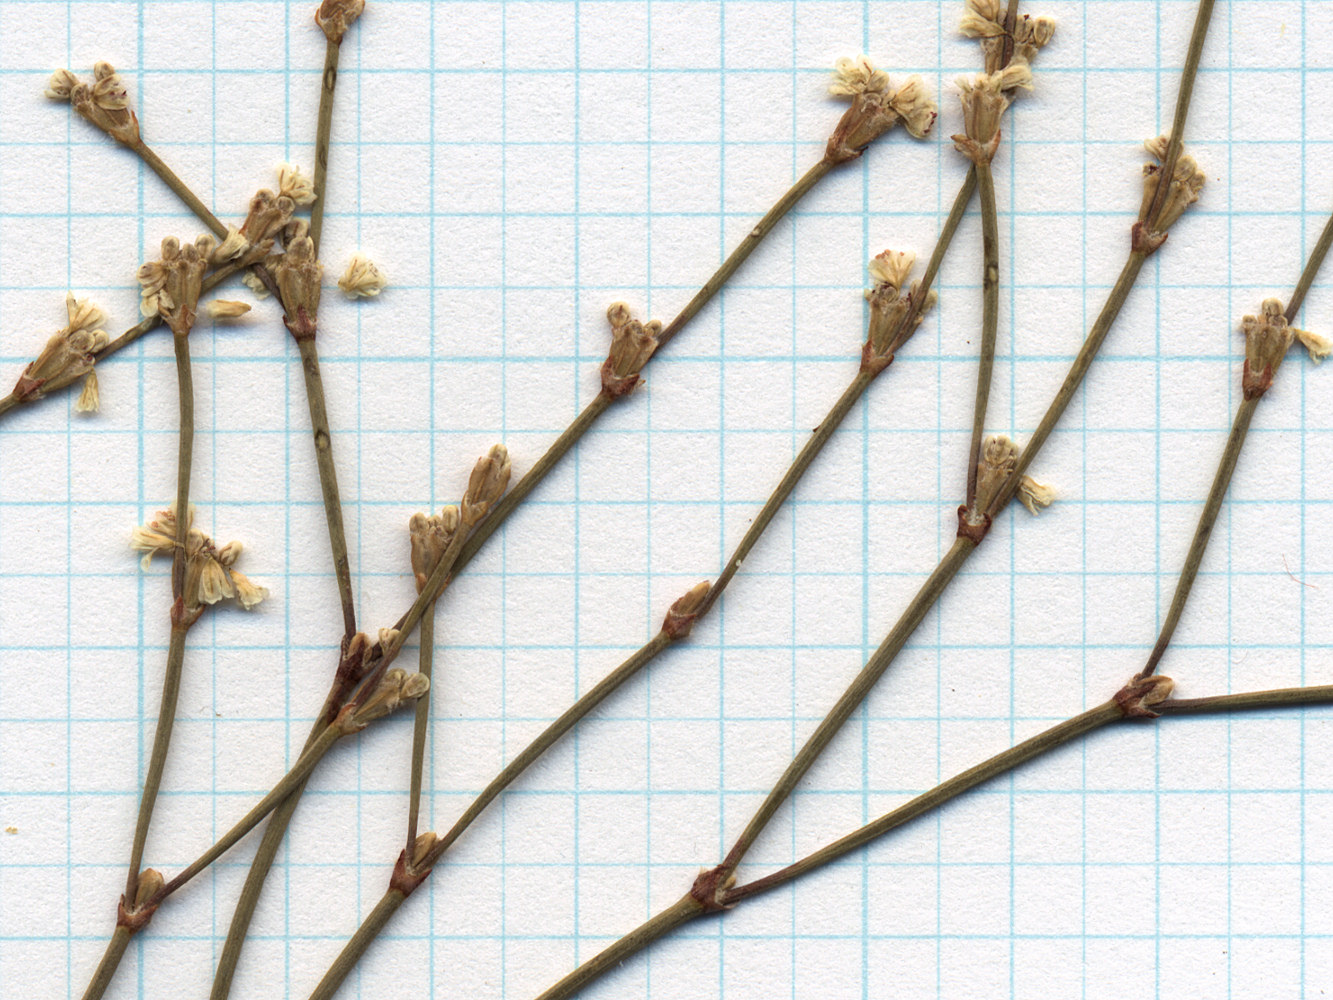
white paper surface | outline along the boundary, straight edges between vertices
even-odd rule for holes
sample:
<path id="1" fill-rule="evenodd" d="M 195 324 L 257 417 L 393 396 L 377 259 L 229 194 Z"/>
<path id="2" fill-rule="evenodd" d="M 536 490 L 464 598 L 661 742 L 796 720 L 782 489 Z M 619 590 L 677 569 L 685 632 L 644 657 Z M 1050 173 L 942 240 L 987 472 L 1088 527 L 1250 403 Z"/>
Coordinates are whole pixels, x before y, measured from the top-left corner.
<path id="1" fill-rule="evenodd" d="M 475 456 L 504 440 L 522 474 L 596 391 L 610 301 L 667 321 L 781 192 L 816 159 L 842 108 L 823 95 L 833 60 L 865 50 L 895 75 L 922 73 L 944 110 L 924 143 L 897 132 L 819 186 L 647 372 L 647 386 L 609 412 L 451 589 L 440 614 L 426 815 L 441 830 L 542 727 L 653 634 L 672 600 L 718 570 L 790 460 L 854 373 L 864 330 L 864 261 L 890 245 L 928 255 L 964 171 L 947 135 L 962 128 L 952 79 L 978 65 L 954 3 L 385 2 L 374 2 L 343 44 L 330 168 L 320 343 L 362 628 L 388 626 L 413 600 L 404 527 L 411 512 L 457 500 Z M 1007 746 L 1109 697 L 1139 666 L 1153 642 L 1239 396 L 1240 316 L 1290 289 L 1330 207 L 1333 14 L 1320 3 L 1218 4 L 1187 132 L 1209 185 L 1142 276 L 1090 377 L 1032 471 L 1061 497 L 1041 518 L 1008 513 L 745 862 L 742 881 L 778 868 Z M 1333 763 L 1327 710 L 1124 726 L 1067 747 L 803 882 L 681 930 L 583 994 L 600 997 L 1301 997 L 1333 985 Z M 839 431 L 708 620 L 594 713 L 482 817 L 399 914 L 339 996 L 529 998 L 678 896 L 724 853 L 770 785 L 951 543 L 963 483 L 980 313 L 980 229 L 974 205 L 939 276 L 940 305 Z M 175 490 L 176 402 L 171 345 L 161 332 L 99 366 L 103 411 L 90 419 L 55 397 L 0 422 L 0 969 L 4 997 L 80 995 L 111 931 L 161 686 L 169 587 L 165 563 L 141 573 L 126 540 Z M 107 309 L 113 334 L 138 321 L 134 271 L 165 236 L 199 229 L 156 177 L 41 90 L 51 69 L 110 60 L 124 73 L 147 140 L 225 220 L 287 160 L 310 169 L 323 47 L 308 4 L 190 2 L 0 6 L 0 358 L 15 377 L 62 322 L 67 288 Z M 176 872 L 249 808 L 295 759 L 331 675 L 341 625 L 296 353 L 270 300 L 228 328 L 202 321 L 192 340 L 198 419 L 193 493 L 204 530 L 246 543 L 242 569 L 274 593 L 257 613 L 213 612 L 192 632 L 175 734 L 146 858 Z M 989 428 L 1024 438 L 1037 422 L 1122 265 L 1140 190 L 1141 140 L 1169 127 L 1193 3 L 1033 4 L 1059 27 L 1009 120 L 996 166 L 1003 261 L 1000 342 Z M 1292 354 L 1261 410 L 1164 671 L 1187 696 L 1329 682 L 1333 641 L 1333 438 L 1325 373 Z M 316 772 L 260 906 L 233 997 L 306 996 L 385 887 L 403 835 L 411 724 L 405 715 L 340 746 Z M 108 997 L 205 996 L 254 839 L 162 908 L 132 948 Z M 355 249 L 377 260 L 393 284 L 377 301 L 352 305 L 331 284 Z M 1302 323 L 1327 335 L 1332 296 L 1324 279 L 1310 293 Z"/>

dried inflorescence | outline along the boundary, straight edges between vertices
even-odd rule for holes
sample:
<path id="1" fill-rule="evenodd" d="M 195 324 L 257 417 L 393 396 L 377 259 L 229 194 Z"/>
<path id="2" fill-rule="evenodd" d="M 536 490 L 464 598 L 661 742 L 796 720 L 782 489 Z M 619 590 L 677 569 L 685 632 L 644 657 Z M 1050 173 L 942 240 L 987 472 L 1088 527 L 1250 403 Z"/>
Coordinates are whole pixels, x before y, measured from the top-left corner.
<path id="1" fill-rule="evenodd" d="M 985 440 L 978 463 L 975 496 L 972 503 L 958 507 L 958 534 L 979 542 L 988 531 L 991 521 L 988 511 L 1000 495 L 1015 469 L 1020 452 L 1017 445 L 1005 435 L 992 435 Z M 1021 479 L 1015 494 L 1023 505 L 1034 515 L 1054 501 L 1057 495 L 1052 488 L 1024 475 Z"/>
<path id="2" fill-rule="evenodd" d="M 1011 36 L 1004 26 L 1004 12 L 1000 0 L 967 0 L 966 11 L 958 27 L 962 34 L 979 39 L 985 60 L 985 72 L 991 75 L 1004 67 L 1004 49 L 1006 38 L 1012 37 L 1012 57 L 1030 63 L 1038 51 L 1051 41 L 1056 24 L 1051 18 L 1022 15 L 1016 22 Z"/>
<path id="3" fill-rule="evenodd" d="M 137 275 L 141 288 L 141 311 L 146 316 L 160 315 L 176 336 L 187 336 L 193 327 L 204 274 L 216 249 L 216 242 L 212 236 L 206 234 L 198 237 L 194 244 L 182 245 L 174 236 L 162 240 L 160 260 L 148 262 L 141 266 Z"/>
<path id="4" fill-rule="evenodd" d="M 1157 161 L 1143 167 L 1144 184 L 1140 211 L 1132 232 L 1133 249 L 1149 255 L 1165 242 L 1169 228 L 1180 218 L 1188 207 L 1198 201 L 1200 192 L 1205 182 L 1205 175 L 1192 156 L 1180 150 L 1165 189 L 1161 188 L 1170 142 L 1169 137 L 1164 135 L 1146 141 L 1144 147 Z"/>
<path id="5" fill-rule="evenodd" d="M 67 325 L 48 339 L 47 343 L 36 359 L 26 366 L 13 391 L 14 398 L 24 403 L 40 399 L 46 392 L 68 385 L 81 377 L 87 376 L 87 382 L 76 406 L 81 412 L 98 409 L 98 390 L 93 369 L 97 354 L 106 348 L 110 341 L 109 335 L 101 327 L 106 318 L 102 311 L 85 300 L 77 300 L 72 293 L 66 293 Z"/>
<path id="6" fill-rule="evenodd" d="M 313 241 L 307 236 L 300 236 L 289 243 L 286 252 L 273 263 L 271 269 L 284 310 L 284 321 L 292 335 L 298 340 L 312 337 L 316 334 L 317 315 L 320 298 L 323 267 L 315 257 Z"/>
<path id="7" fill-rule="evenodd" d="M 468 486 L 460 506 L 460 515 L 463 525 L 470 529 L 482 520 L 503 495 L 508 485 L 512 472 L 511 462 L 507 449 L 503 444 L 495 444 L 476 464 L 470 475 Z"/>
<path id="8" fill-rule="evenodd" d="M 114 139 L 127 145 L 137 144 L 140 139 L 139 126 L 135 115 L 128 105 L 128 92 L 121 77 L 109 63 L 99 61 L 94 68 L 94 81 L 91 85 L 81 82 L 67 69 L 58 69 L 50 79 L 44 94 L 52 100 L 68 100 L 80 115 Z"/>
<path id="9" fill-rule="evenodd" d="M 615 399 L 626 395 L 639 383 L 641 371 L 654 354 L 662 328 L 661 322 L 656 320 L 643 324 L 632 316 L 629 306 L 621 301 L 609 306 L 606 315 L 612 331 L 612 343 L 601 371 L 603 392 Z"/>
<path id="10" fill-rule="evenodd" d="M 420 512 L 413 514 L 409 522 L 410 558 L 418 592 L 423 590 L 430 576 L 459 529 L 461 521 L 459 507 L 452 505 L 444 507 L 439 515 L 427 515 Z"/>
<path id="11" fill-rule="evenodd" d="M 251 609 L 270 595 L 268 589 L 257 585 L 234 567 L 242 549 L 241 542 L 231 542 L 219 549 L 213 541 L 193 526 L 194 508 L 189 509 L 184 549 L 185 561 L 185 582 L 181 596 L 186 610 L 196 618 L 204 606 L 214 604 L 226 599 L 235 599 L 244 609 Z M 145 553 L 140 564 L 146 569 L 155 555 L 160 553 L 174 555 L 177 545 L 178 526 L 176 513 L 173 507 L 158 512 L 155 518 L 135 528 L 131 538 L 131 548 Z"/>
<path id="12" fill-rule="evenodd" d="M 430 686 L 430 679 L 421 673 L 410 674 L 399 668 L 387 670 L 363 702 L 341 716 L 339 724 L 345 734 L 351 734 L 362 730 L 372 721 L 387 716 L 406 704 L 426 694 Z"/>
<path id="13" fill-rule="evenodd" d="M 867 338 L 862 353 L 862 369 L 877 374 L 891 363 L 897 350 L 912 336 L 923 320 L 925 313 L 937 302 L 937 294 L 932 290 L 923 295 L 919 282 L 914 282 L 903 291 L 915 261 L 915 254 L 909 251 L 886 250 L 869 261 L 868 269 L 873 285 L 864 293 L 870 309 Z"/>
<path id="14" fill-rule="evenodd" d="M 1271 386 L 1273 377 L 1292 344 L 1298 340 L 1317 364 L 1328 357 L 1333 348 L 1333 343 L 1321 336 L 1289 325 L 1281 302 L 1273 297 L 1262 302 L 1259 316 L 1247 315 L 1242 318 L 1241 330 L 1246 339 L 1246 354 L 1242 378 L 1243 393 L 1246 399 L 1254 399 L 1263 395 Z"/>
<path id="15" fill-rule="evenodd" d="M 1013 46 L 1008 60 L 1004 55 L 1004 41 L 1011 36 L 1005 30 L 999 0 L 968 0 L 967 12 L 960 24 L 960 30 L 965 36 L 980 38 L 985 62 L 985 72 L 972 78 L 962 77 L 957 80 L 964 116 L 964 132 L 951 137 L 959 151 L 977 164 L 989 163 L 994 157 L 1000 140 L 1000 122 L 1016 91 L 1033 89 L 1031 63 L 1036 54 L 1053 38 L 1055 23 L 1050 19 L 1024 16 L 1017 21 L 1012 37 Z"/>
<path id="16" fill-rule="evenodd" d="M 278 168 L 279 196 L 289 198 L 296 206 L 308 206 L 314 203 L 316 196 L 313 181 L 302 172 L 299 167 L 288 163 L 282 163 Z"/>
<path id="17" fill-rule="evenodd" d="M 850 98 L 852 105 L 844 114 L 827 143 L 825 159 L 833 164 L 845 163 L 862 155 L 869 144 L 901 122 L 911 135 L 918 138 L 926 136 L 938 115 L 938 109 L 919 76 L 910 77 L 900 88 L 893 89 L 888 74 L 875 68 L 866 56 L 838 59 L 829 92 L 833 96 Z"/>

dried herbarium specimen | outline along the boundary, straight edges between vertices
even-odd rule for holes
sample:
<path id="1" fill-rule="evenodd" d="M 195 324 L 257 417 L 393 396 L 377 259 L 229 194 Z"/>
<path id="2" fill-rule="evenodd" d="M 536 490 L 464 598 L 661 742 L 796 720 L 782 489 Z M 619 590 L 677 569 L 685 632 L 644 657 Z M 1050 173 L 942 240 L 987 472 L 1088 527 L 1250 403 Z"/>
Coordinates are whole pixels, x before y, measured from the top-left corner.
<path id="1" fill-rule="evenodd" d="M 599 975 L 625 995 L 1075 995 L 1103 987 L 1169 996 L 1224 979 L 1236 996 L 1262 966 L 1265 996 L 1314 988 L 1308 915 L 1326 903 L 1310 859 L 1273 830 L 1316 842 L 1324 670 L 1317 427 L 1292 347 L 1324 356 L 1316 216 L 1245 215 L 1249 190 L 1300 189 L 1307 165 L 1279 148 L 1274 100 L 1265 99 L 1262 158 L 1210 144 L 1219 116 L 1254 114 L 1252 89 L 1224 87 L 1210 3 L 1184 10 L 1046 9 L 981 0 L 822 13 L 817 35 L 799 4 L 786 31 L 744 5 L 620 8 L 605 21 L 572 4 L 424 8 L 328 2 L 261 26 L 248 8 L 59 12 L 69 30 L 33 31 L 41 82 L 0 45 L 7 80 L 30 76 L 27 180 L 0 187 L 0 319 L 17 383 L 0 408 L 0 629 L 0 804 L 16 813 L 0 864 L 10 922 L 62 913 L 0 954 L 0 983 L 17 995 L 569 996 Z M 1160 95 L 1110 70 L 1159 34 Z M 1245 950 L 1277 941 L 1303 951 L 1261 961 Z M 125 539 L 161 568 L 133 577 Z M 1181 942 L 1217 943 L 1217 954 L 1180 961 Z M 214 53 L 213 72 L 192 76 L 196 45 Z M 58 831 L 40 817 L 53 801 L 71 809 Z M 81 231 L 104 220 L 136 219 L 126 232 Z M 1326 58 L 1301 30 L 1302 65 Z M 1151 138 L 1144 166 L 1123 131 Z M 858 39 L 898 65 L 855 54 Z"/>

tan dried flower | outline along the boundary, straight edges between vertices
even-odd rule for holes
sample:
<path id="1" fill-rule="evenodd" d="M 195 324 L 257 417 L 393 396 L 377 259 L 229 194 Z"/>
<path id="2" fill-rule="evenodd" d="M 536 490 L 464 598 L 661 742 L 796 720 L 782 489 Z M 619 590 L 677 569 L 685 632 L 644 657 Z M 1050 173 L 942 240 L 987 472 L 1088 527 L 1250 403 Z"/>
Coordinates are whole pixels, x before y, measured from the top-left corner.
<path id="1" fill-rule="evenodd" d="M 153 556 L 159 553 L 168 554 L 174 550 L 176 542 L 177 522 L 174 503 L 169 509 L 158 511 L 154 519 L 133 529 L 130 545 L 133 550 L 145 552 L 141 562 L 141 568 L 148 569 Z M 195 511 L 194 505 L 190 505 L 188 512 L 187 532 L 192 528 Z"/>
<path id="2" fill-rule="evenodd" d="M 98 62 L 94 68 L 94 82 L 92 86 L 77 82 L 73 76 L 60 71 L 50 80 L 48 95 L 59 95 L 68 84 L 68 98 L 79 114 L 114 139 L 127 145 L 133 145 L 139 142 L 139 128 L 136 116 L 128 106 L 128 92 L 120 76 L 108 62 Z"/>
<path id="3" fill-rule="evenodd" d="M 99 386 L 96 371 L 92 370 L 86 375 L 82 390 L 74 405 L 75 412 L 92 413 L 100 411 L 100 397 Z"/>
<path id="4" fill-rule="evenodd" d="M 349 299 L 376 297 L 387 284 L 387 278 L 372 260 L 357 252 L 351 258 L 344 273 L 338 280 L 337 285 Z"/>
<path id="5" fill-rule="evenodd" d="M 290 197 L 283 195 L 275 195 L 270 189 L 260 189 L 251 199 L 247 215 L 238 232 L 250 242 L 256 244 L 268 239 L 276 238 L 291 219 L 296 204 Z"/>
<path id="6" fill-rule="evenodd" d="M 928 134 L 939 112 L 919 77 L 912 77 L 900 88 L 894 89 L 887 74 L 875 68 L 866 56 L 854 59 L 843 58 L 838 61 L 829 91 L 831 95 L 851 98 L 852 105 L 839 122 L 828 142 L 825 158 L 834 163 L 843 163 L 859 157 L 870 143 L 901 121 L 913 136 L 920 138 Z"/>
<path id="7" fill-rule="evenodd" d="M 991 162 L 998 148 L 1000 137 L 1000 120 L 1011 102 L 1005 93 L 1003 73 L 979 74 L 974 78 L 959 78 L 956 82 L 959 87 L 964 119 L 964 133 L 951 136 L 957 149 L 975 163 L 984 164 Z"/>
<path id="8" fill-rule="evenodd" d="M 336 44 L 340 44 L 345 33 L 352 23 L 356 21 L 364 10 L 364 0 L 323 0 L 315 15 L 315 22 L 324 32 L 329 40 Z"/>
<path id="9" fill-rule="evenodd" d="M 232 300 L 215 299 L 206 303 L 205 310 L 210 317 L 216 320 L 220 319 L 224 320 L 237 318 L 249 312 L 252 308 L 248 303 Z"/>
<path id="10" fill-rule="evenodd" d="M 1271 385 L 1273 377 L 1293 343 L 1298 340 L 1307 350 L 1312 360 L 1318 363 L 1328 357 L 1333 346 L 1327 339 L 1311 332 L 1292 327 L 1288 324 L 1282 304 L 1277 298 L 1263 300 L 1259 316 L 1245 315 L 1242 320 L 1241 329 L 1246 339 L 1246 355 L 1242 380 L 1244 398 L 1254 399 L 1263 395 Z"/>
<path id="11" fill-rule="evenodd" d="M 965 36 L 979 38 L 990 38 L 1004 35 L 1003 14 L 999 0 L 967 0 L 966 11 L 959 25 L 960 32 Z"/>
<path id="12" fill-rule="evenodd" d="M 1138 220 L 1133 228 L 1133 249 L 1149 255 L 1165 242 L 1169 228 L 1177 221 L 1188 207 L 1197 201 L 1206 177 L 1192 156 L 1180 152 L 1155 218 L 1149 219 L 1158 196 L 1169 145 L 1169 137 L 1162 136 L 1144 142 L 1145 148 L 1158 162 L 1145 165 L 1143 169 L 1144 180 L 1143 193 Z"/>
<path id="13" fill-rule="evenodd" d="M 1049 507 L 1057 497 L 1055 490 L 1050 486 L 1039 483 L 1030 476 L 1024 475 L 1020 480 L 1017 496 L 1020 501 L 1031 514 L 1036 515 L 1042 509 Z"/>
<path id="14" fill-rule="evenodd" d="M 96 355 L 108 346 L 111 337 L 99 326 L 106 320 L 102 311 L 85 300 L 76 300 L 72 293 L 66 293 L 67 326 L 51 336 L 37 358 L 27 366 L 15 385 L 13 393 L 22 403 L 42 398 L 45 392 L 68 385 L 92 371 Z"/>
<path id="15" fill-rule="evenodd" d="M 639 383 L 641 370 L 651 358 L 658 346 L 658 336 L 663 328 L 659 320 L 643 324 L 633 317 L 627 304 L 617 301 L 607 308 L 607 318 L 611 327 L 612 343 L 601 370 L 603 392 L 615 399 L 626 395 Z"/>
<path id="16" fill-rule="evenodd" d="M 905 292 L 901 291 L 914 264 L 915 254 L 909 251 L 885 250 L 870 261 L 868 268 L 873 284 L 865 294 L 870 310 L 867 338 L 862 351 L 862 370 L 877 374 L 891 363 L 897 350 L 907 341 L 921 324 L 925 314 L 937 301 L 935 291 L 927 292 L 923 301 L 919 283 L 913 283 Z"/>
<path id="17" fill-rule="evenodd" d="M 511 476 L 511 461 L 505 445 L 496 444 L 476 464 L 470 476 L 468 486 L 460 506 L 460 515 L 463 524 L 469 528 L 475 526 L 504 494 Z"/>
<path id="18" fill-rule="evenodd" d="M 73 90 L 79 83 L 78 78 L 67 69 L 62 68 L 57 70 L 52 74 L 43 95 L 52 100 L 69 101 Z"/>
<path id="19" fill-rule="evenodd" d="M 342 724 L 346 733 L 357 732 L 374 720 L 387 716 L 405 704 L 426 694 L 430 686 L 429 678 L 419 673 L 410 674 L 399 668 L 391 668 L 386 672 L 366 699 Z"/>
<path id="20" fill-rule="evenodd" d="M 418 592 L 424 588 L 430 576 L 452 540 L 460 525 L 460 512 L 457 506 L 450 505 L 443 508 L 440 515 L 414 514 L 409 522 L 410 557 Z"/>
<path id="21" fill-rule="evenodd" d="M 266 299 L 269 295 L 268 289 L 261 278 L 252 272 L 246 272 L 242 278 L 242 283 L 246 285 L 256 297 L 261 300 Z"/>
<path id="22" fill-rule="evenodd" d="M 292 241 L 287 250 L 271 269 L 278 288 L 285 314 L 284 322 L 297 340 L 315 336 L 317 312 L 320 299 L 323 267 L 316 259 L 312 240 L 308 236 Z"/>
<path id="23" fill-rule="evenodd" d="M 228 225 L 227 234 L 220 244 L 216 247 L 211 256 L 211 264 L 223 264 L 234 260 L 242 255 L 251 244 L 240 231 L 238 227 Z"/>
<path id="24" fill-rule="evenodd" d="M 201 235 L 194 243 L 182 246 L 176 238 L 168 237 L 162 241 L 160 260 L 148 262 L 141 266 L 137 274 L 141 289 L 141 310 L 145 316 L 160 315 L 177 336 L 187 336 L 193 326 L 204 273 L 215 248 L 215 241 L 210 235 Z"/>
<path id="25" fill-rule="evenodd" d="M 302 173 L 299 167 L 284 162 L 278 167 L 279 195 L 290 198 L 296 206 L 307 206 L 313 203 L 316 197 L 312 180 Z"/>
<path id="26" fill-rule="evenodd" d="M 217 603 L 225 599 L 235 599 L 248 611 L 267 597 L 269 592 L 235 569 L 234 565 L 243 550 L 240 542 L 231 542 L 219 549 L 213 541 L 193 526 L 195 510 L 191 504 L 184 548 L 186 562 L 182 597 L 190 622 L 196 619 L 203 606 Z M 154 554 L 172 554 L 176 546 L 177 521 L 174 507 L 158 512 L 154 519 L 134 529 L 131 539 L 131 548 L 145 553 L 140 565 L 147 569 Z"/>

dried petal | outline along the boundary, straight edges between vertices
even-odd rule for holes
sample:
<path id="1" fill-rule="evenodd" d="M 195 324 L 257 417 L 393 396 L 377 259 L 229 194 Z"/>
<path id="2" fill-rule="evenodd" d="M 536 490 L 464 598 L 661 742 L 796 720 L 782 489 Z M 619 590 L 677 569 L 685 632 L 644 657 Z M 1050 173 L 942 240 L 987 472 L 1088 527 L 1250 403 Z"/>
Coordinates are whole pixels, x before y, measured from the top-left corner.
<path id="1" fill-rule="evenodd" d="M 316 198 L 313 182 L 294 165 L 285 163 L 278 167 L 279 189 L 280 195 L 288 197 L 297 205 L 304 206 L 312 204 Z"/>
<path id="2" fill-rule="evenodd" d="M 387 284 L 387 279 L 377 266 L 368 258 L 358 252 L 351 258 L 343 275 L 338 279 L 338 286 L 349 299 L 377 296 Z"/>

